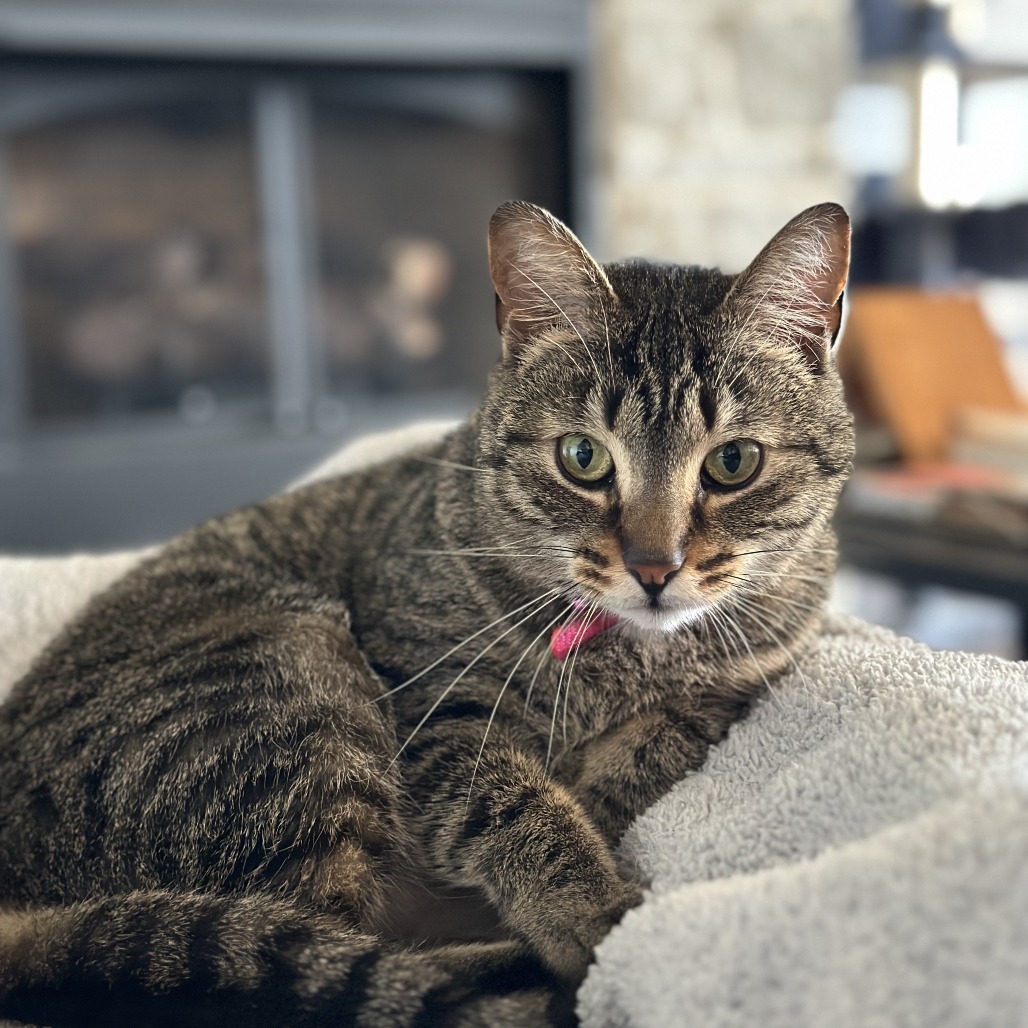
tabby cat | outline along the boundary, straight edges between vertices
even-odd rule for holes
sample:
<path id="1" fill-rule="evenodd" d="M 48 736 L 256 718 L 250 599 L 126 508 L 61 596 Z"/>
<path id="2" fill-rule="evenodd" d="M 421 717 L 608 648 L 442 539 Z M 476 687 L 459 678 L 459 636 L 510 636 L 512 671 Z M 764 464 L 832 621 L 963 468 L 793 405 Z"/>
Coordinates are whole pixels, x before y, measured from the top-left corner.
<path id="1" fill-rule="evenodd" d="M 498 208 L 488 230 L 502 352 L 479 408 L 438 445 L 220 517 L 180 537 L 101 596 L 41 656 L 0 715 L 0 1014 L 52 1025 L 530 1026 L 574 1023 L 573 998 L 595 946 L 642 894 L 616 865 L 611 849 L 633 818 L 703 759 L 816 633 L 834 560 L 829 517 L 851 462 L 852 431 L 832 357 L 848 263 L 849 219 L 837 204 L 814 206 L 788 223 L 742 274 L 638 262 L 597 265 L 567 227 L 538 207 L 515 201 Z"/>

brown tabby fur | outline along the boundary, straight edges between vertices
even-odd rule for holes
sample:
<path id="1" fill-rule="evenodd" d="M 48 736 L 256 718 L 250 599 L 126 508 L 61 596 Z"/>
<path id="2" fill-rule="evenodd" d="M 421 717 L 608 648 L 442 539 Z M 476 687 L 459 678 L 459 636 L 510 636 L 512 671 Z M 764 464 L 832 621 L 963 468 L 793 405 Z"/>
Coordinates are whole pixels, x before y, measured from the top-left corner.
<path id="1" fill-rule="evenodd" d="M 848 257 L 848 218 L 835 204 L 811 208 L 789 223 L 743 275 L 639 262 L 597 266 L 566 227 L 531 204 L 504 204 L 490 223 L 490 258 L 503 351 L 478 411 L 437 446 L 216 519 L 184 535 L 93 602 L 17 687 L 0 718 L 0 978 L 0 1014 L 57 1025 L 144 1024 L 521 1026 L 572 1023 L 573 994 L 596 944 L 641 894 L 617 869 L 611 847 L 636 815 L 692 769 L 815 634 L 834 559 L 829 519 L 851 460 L 852 432 L 831 357 Z M 701 470 L 705 454 L 738 438 L 757 440 L 765 451 L 761 471 L 740 489 L 718 489 Z M 558 439 L 576 431 L 602 441 L 614 457 L 614 476 L 595 487 L 574 483 L 558 464 Z M 546 648 L 551 629 L 571 618 L 574 597 L 622 619 L 561 663 Z M 662 591 L 645 588 L 629 563 L 683 564 Z"/>

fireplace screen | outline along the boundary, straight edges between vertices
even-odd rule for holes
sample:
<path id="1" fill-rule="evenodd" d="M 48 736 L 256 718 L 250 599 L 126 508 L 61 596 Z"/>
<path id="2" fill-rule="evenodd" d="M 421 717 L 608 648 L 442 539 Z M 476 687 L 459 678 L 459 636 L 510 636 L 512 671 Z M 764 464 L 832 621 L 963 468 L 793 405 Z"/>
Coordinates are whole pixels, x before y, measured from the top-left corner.
<path id="1" fill-rule="evenodd" d="M 83 114 L 19 132 L 9 141 L 8 164 L 12 174 L 10 228 L 18 279 L 29 421 L 35 423 L 124 421 L 134 415 L 162 414 L 188 422 L 214 415 L 218 409 L 259 409 L 268 392 L 269 352 L 258 207 L 249 117 L 245 97 L 237 89 L 212 97 L 181 95 L 109 112 Z"/>
<path id="2" fill-rule="evenodd" d="M 561 208 L 564 200 L 553 188 L 563 177 L 559 129 L 546 94 L 528 84 L 481 74 L 443 82 L 423 75 L 404 80 L 374 79 L 359 83 L 325 82 L 314 91 L 313 128 L 322 299 L 325 321 L 327 379 L 335 395 L 406 392 L 429 387 L 478 391 L 497 352 L 492 297 L 485 257 L 485 231 L 488 218 L 501 200 L 522 196 L 544 197 Z M 536 126 L 534 144 L 525 136 L 528 125 Z"/>
<path id="3" fill-rule="evenodd" d="M 557 76 L 508 72 L 324 71 L 269 75 L 255 69 L 210 73 L 103 72 L 83 67 L 77 91 L 65 70 L 30 119 L 6 134 L 7 226 L 19 318 L 10 334 L 21 351 L 24 419 L 27 427 L 72 425 L 114 428 L 136 420 L 190 426 L 270 422 L 284 404 L 292 418 L 278 423 L 292 433 L 338 423 L 342 412 L 391 398 L 402 402 L 443 390 L 474 396 L 496 351 L 484 240 L 488 215 L 503 199 L 526 196 L 567 214 L 566 108 Z"/>
<path id="4" fill-rule="evenodd" d="M 496 205 L 512 197 L 531 199 L 568 218 L 571 187 L 568 74 L 525 70 L 369 69 L 11 57 L 0 68 L 0 493 L 0 549 L 119 544 L 162 536 L 213 512 L 266 495 L 350 435 L 423 416 L 461 416 L 479 393 L 498 350 L 485 247 L 486 224 Z M 206 492 L 192 488 L 203 472 Z"/>

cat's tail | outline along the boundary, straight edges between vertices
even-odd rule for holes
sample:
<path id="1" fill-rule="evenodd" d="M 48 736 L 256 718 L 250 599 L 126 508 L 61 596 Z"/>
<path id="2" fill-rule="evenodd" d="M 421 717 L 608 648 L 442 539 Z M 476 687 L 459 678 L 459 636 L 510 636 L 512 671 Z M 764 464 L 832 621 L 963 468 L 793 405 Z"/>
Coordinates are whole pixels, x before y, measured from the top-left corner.
<path id="1" fill-rule="evenodd" d="M 330 916 L 301 910 L 283 901 L 263 896 L 217 896 L 191 893 L 141 892 L 39 910 L 0 912 L 0 1016 L 55 1028 L 97 1028 L 110 1025 L 268 1028 L 320 1026 L 374 1028 L 529 1028 L 574 1025 L 572 990 L 560 984 L 538 961 L 513 942 L 456 944 L 421 950 L 389 950 L 376 939 L 346 927 Z"/>

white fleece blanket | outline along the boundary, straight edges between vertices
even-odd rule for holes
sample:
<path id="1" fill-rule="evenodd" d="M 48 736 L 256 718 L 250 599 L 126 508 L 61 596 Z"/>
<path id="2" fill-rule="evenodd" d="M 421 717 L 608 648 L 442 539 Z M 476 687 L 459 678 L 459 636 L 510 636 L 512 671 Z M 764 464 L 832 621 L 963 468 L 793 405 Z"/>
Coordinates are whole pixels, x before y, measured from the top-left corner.
<path id="1" fill-rule="evenodd" d="M 1028 1026 L 1028 665 L 955 653 L 938 653 L 851 619 L 833 618 L 816 646 L 711 756 L 703 770 L 684 780 L 637 821 L 622 843 L 621 856 L 651 886 L 646 899 L 604 942 L 580 994 L 579 1013 L 586 1028 L 667 1028 L 690 1025 L 777 1028 L 873 1026 Z M 32 560 L 0 557 L 0 699 L 42 645 L 84 601 L 140 558 L 137 554 Z M 307 478 L 346 470 L 435 438 L 443 427 L 428 425 L 369 439 L 347 449 Z"/>
<path id="2" fill-rule="evenodd" d="M 937 652 L 852 619 L 831 619 L 815 650 L 712 754 L 704 769 L 683 781 L 639 819 L 622 842 L 622 857 L 652 884 L 646 901 L 606 938 L 580 994 L 579 1013 L 588 1028 L 660 1028 L 689 1025 L 777 1028 L 883 1026 L 1028 1026 L 1028 665 L 966 654 Z"/>

